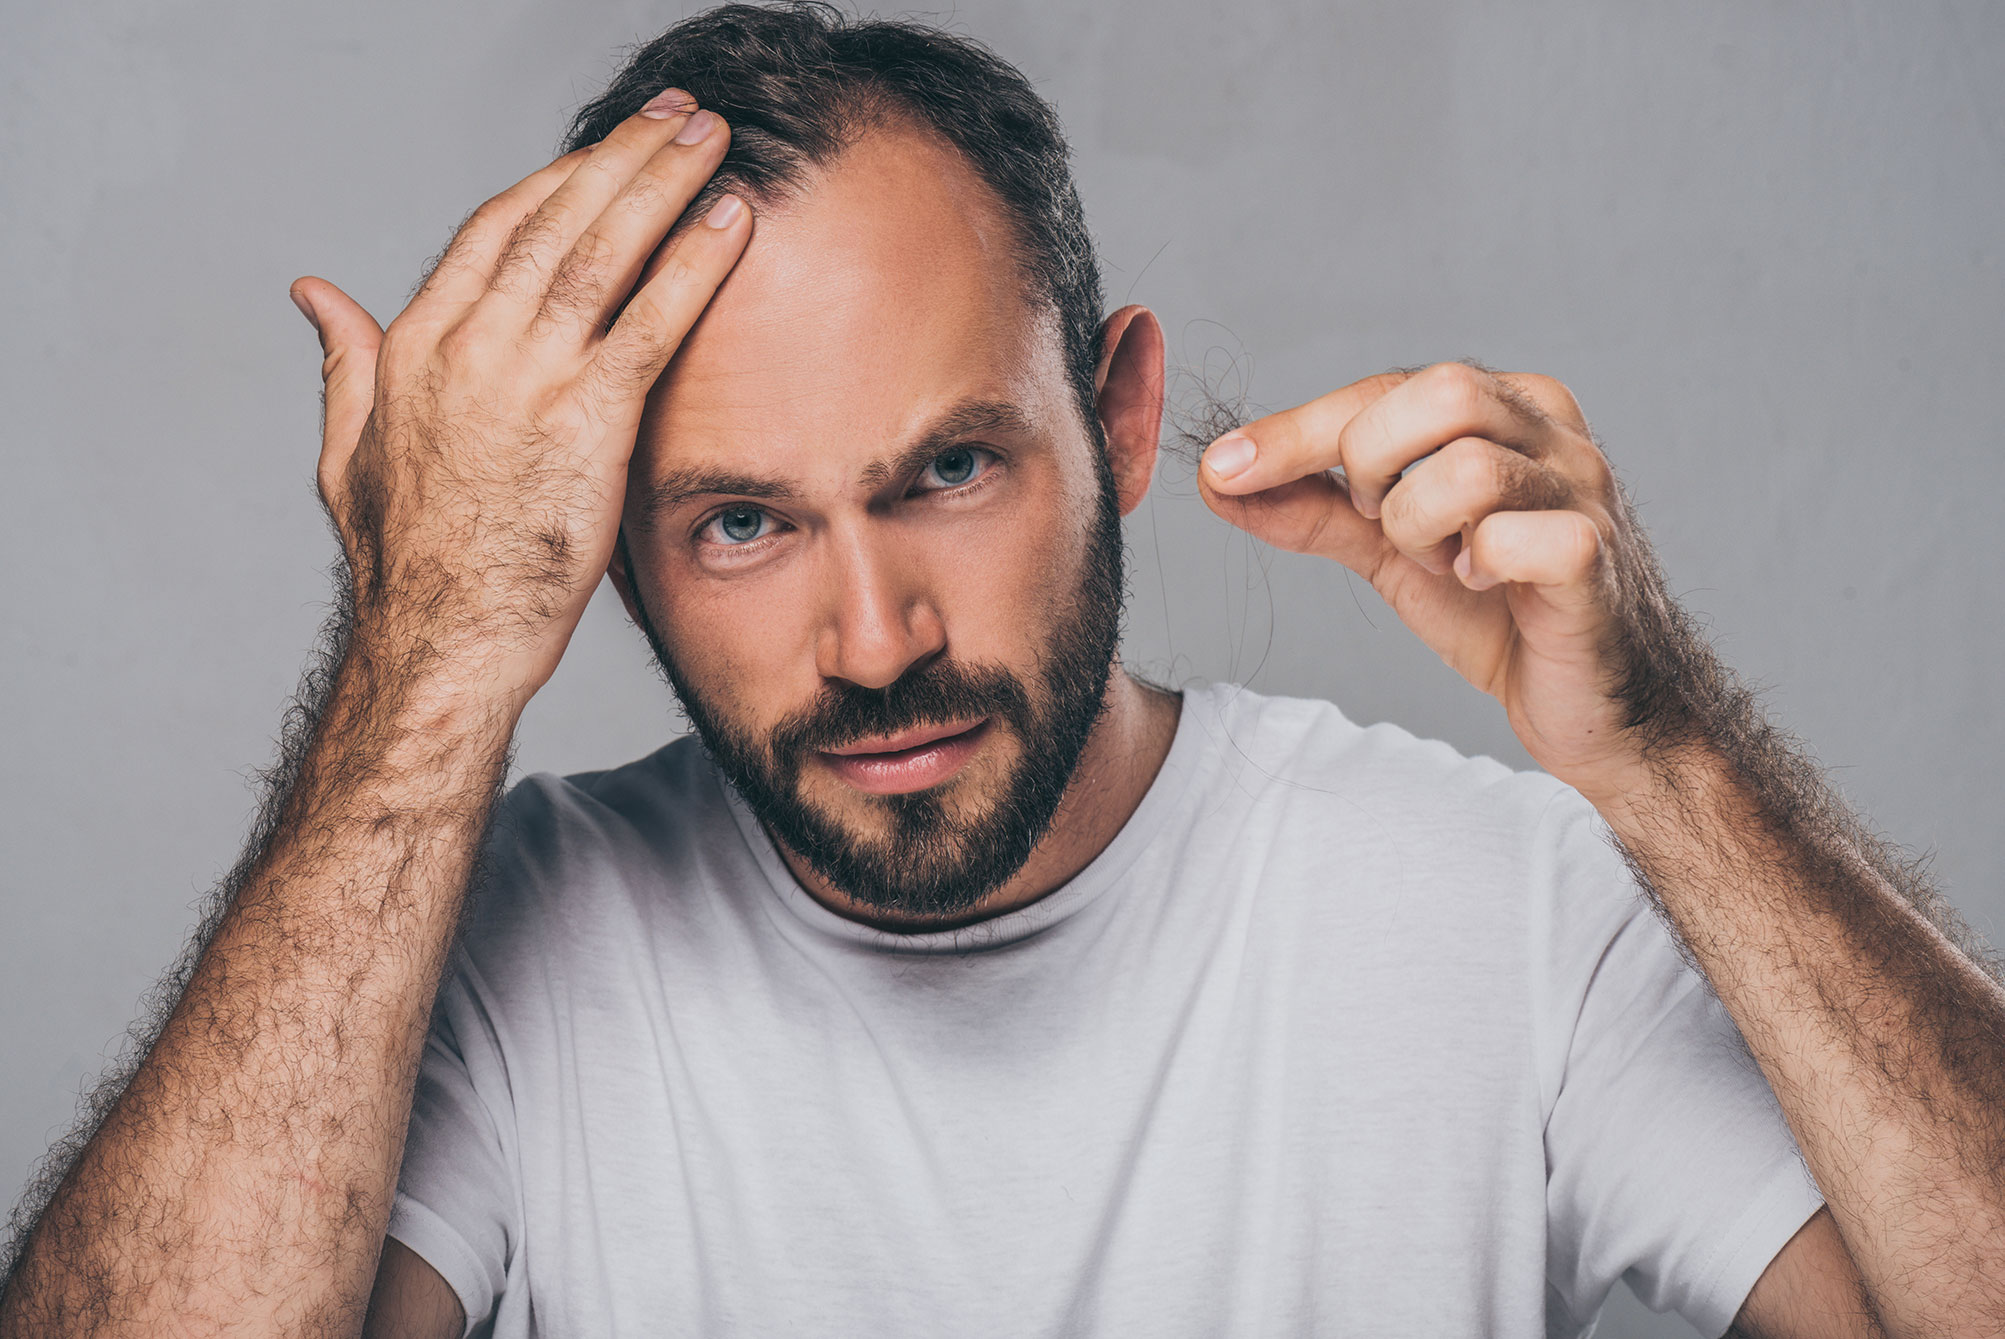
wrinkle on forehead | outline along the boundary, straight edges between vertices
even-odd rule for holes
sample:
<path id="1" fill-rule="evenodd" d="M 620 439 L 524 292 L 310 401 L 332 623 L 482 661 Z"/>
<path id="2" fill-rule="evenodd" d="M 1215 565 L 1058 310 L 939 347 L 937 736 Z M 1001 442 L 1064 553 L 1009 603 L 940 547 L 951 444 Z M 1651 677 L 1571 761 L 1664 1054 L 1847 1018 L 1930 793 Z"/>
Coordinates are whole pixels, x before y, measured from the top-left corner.
<path id="1" fill-rule="evenodd" d="M 916 430 L 947 405 L 968 398 L 1011 399 L 1040 414 L 1057 412 L 1048 390 L 1066 388 L 1055 318 L 1028 299 L 1010 222 L 996 196 L 952 146 L 930 134 L 896 126 L 868 133 L 770 212 L 759 211 L 751 242 L 651 394 L 641 434 L 642 456 L 678 455 L 677 446 L 711 440 L 743 451 L 820 454 L 844 441 L 878 452 Z"/>

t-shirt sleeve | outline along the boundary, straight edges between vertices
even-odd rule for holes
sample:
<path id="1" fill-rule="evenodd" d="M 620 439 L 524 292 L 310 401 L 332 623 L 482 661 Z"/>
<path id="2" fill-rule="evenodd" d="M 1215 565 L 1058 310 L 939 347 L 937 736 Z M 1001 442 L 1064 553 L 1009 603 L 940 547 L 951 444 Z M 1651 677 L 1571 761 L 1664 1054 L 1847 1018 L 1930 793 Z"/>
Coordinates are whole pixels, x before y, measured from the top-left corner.
<path id="1" fill-rule="evenodd" d="M 1534 954 L 1543 953 L 1541 1069 L 1546 1107 L 1549 1300 L 1578 1328 L 1590 1323 L 1618 1279 L 1655 1311 L 1675 1311 L 1705 1335 L 1722 1335 L 1769 1262 L 1822 1203 L 1770 1089 L 1733 1023 L 1697 971 L 1685 962 L 1592 808 L 1570 790 L 1555 798 L 1541 826 L 1542 856 L 1552 868 L 1534 884 L 1551 899 L 1534 908 Z"/>
<path id="2" fill-rule="evenodd" d="M 458 1295 L 467 1317 L 466 1335 L 481 1333 L 501 1294 L 520 1233 L 512 1118 L 500 1048 L 469 961 L 456 953 L 454 973 L 442 991 L 423 1053 L 402 1166 L 388 1233 L 435 1268 Z"/>

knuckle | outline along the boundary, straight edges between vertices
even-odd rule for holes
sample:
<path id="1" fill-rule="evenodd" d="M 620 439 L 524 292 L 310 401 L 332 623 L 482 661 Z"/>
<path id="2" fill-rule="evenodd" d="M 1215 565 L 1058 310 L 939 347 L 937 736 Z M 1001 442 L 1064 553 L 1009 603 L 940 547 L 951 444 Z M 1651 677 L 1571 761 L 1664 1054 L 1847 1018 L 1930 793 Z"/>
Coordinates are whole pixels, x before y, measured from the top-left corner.
<path id="1" fill-rule="evenodd" d="M 593 310 L 599 303 L 605 285 L 605 271 L 603 266 L 585 258 L 574 258 L 565 262 L 553 275 L 543 298 L 539 315 L 561 319 L 568 318 Z"/>
<path id="2" fill-rule="evenodd" d="M 487 289 L 508 298 L 528 298 L 536 292 L 541 283 L 538 266 L 534 259 L 524 254 L 511 252 L 498 262 L 488 280 Z"/>
<path id="3" fill-rule="evenodd" d="M 1419 520 L 1407 510 L 1394 508 L 1389 504 L 1382 509 L 1379 524 L 1386 539 L 1397 550 L 1409 554 L 1422 552 L 1431 546 L 1432 540 Z"/>
<path id="4" fill-rule="evenodd" d="M 645 151 L 651 131 L 660 123 L 630 116 L 611 128 L 602 140 L 591 146 L 586 161 L 589 165 L 595 158 L 602 169 L 606 167 L 609 159 L 624 151 Z"/>
<path id="5" fill-rule="evenodd" d="M 470 246 L 477 246 L 484 240 L 512 229 L 511 215 L 515 212 L 508 201 L 501 197 L 495 197 L 476 207 L 461 221 L 446 249 L 446 255 L 451 256 Z"/>
<path id="6" fill-rule="evenodd" d="M 633 295 L 627 302 L 616 321 L 615 327 L 619 341 L 660 339 L 659 332 L 665 325 L 663 315 L 653 294 L 644 290 Z"/>
<path id="7" fill-rule="evenodd" d="M 1524 392 L 1548 417 L 1577 430 L 1585 430 L 1585 420 L 1577 398 L 1563 382 L 1551 376 L 1540 374 L 1526 374 L 1520 378 Z"/>
<path id="8" fill-rule="evenodd" d="M 396 389 L 411 395 L 436 399 L 454 386 L 506 384 L 519 361 L 510 345 L 509 336 L 469 319 L 443 335 L 433 355 L 406 368 Z"/>
<path id="9" fill-rule="evenodd" d="M 1381 502 L 1379 512 L 1379 523 L 1386 536 L 1397 545 L 1414 530 L 1419 503 L 1412 488 L 1403 485 L 1394 488 Z"/>
<path id="10" fill-rule="evenodd" d="M 1485 441 L 1462 437 L 1441 450 L 1439 470 L 1449 490 L 1460 500 L 1468 500 L 1499 491 L 1504 481 L 1503 469 Z"/>
<path id="11" fill-rule="evenodd" d="M 599 276 L 612 267 L 618 258 L 618 247 L 612 240 L 596 230 L 589 230 L 577 239 L 565 261 L 563 268 L 574 274 L 591 277 Z"/>
<path id="12" fill-rule="evenodd" d="M 663 260 L 658 277 L 658 281 L 672 287 L 681 287 L 693 281 L 697 274 L 697 268 L 692 259 L 688 245 L 677 245 L 667 253 Z M 654 304 L 650 301 L 646 306 L 650 313 L 656 312 Z"/>
<path id="13" fill-rule="evenodd" d="M 607 180 L 615 179 L 619 170 L 617 160 L 621 151 L 627 147 L 632 135 L 631 128 L 623 125 L 614 129 L 605 140 L 591 147 L 573 174 L 578 177 L 595 177 Z"/>
<path id="14" fill-rule="evenodd" d="M 1431 471 L 1416 472 L 1396 485 L 1381 499 L 1379 521 L 1388 538 L 1402 547 L 1425 538 L 1435 516 L 1443 509 L 1443 499 L 1440 493 L 1440 476 Z"/>
<path id="15" fill-rule="evenodd" d="M 645 218 L 654 216 L 664 210 L 668 197 L 658 182 L 643 175 L 629 183 L 617 199 L 617 206 L 625 212 Z"/>
<path id="16" fill-rule="evenodd" d="M 666 342 L 652 331 L 634 331 L 624 338 L 604 344 L 594 364 L 596 371 L 594 380 L 600 383 L 603 390 L 616 395 L 628 394 L 633 388 L 651 382 L 655 373 L 667 360 Z"/>
<path id="17" fill-rule="evenodd" d="M 1376 416 L 1362 414 L 1353 418 L 1339 431 L 1336 445 L 1338 460 L 1348 473 L 1359 476 L 1358 482 L 1363 483 L 1378 472 L 1392 443 L 1384 424 L 1375 422 Z"/>
<path id="18" fill-rule="evenodd" d="M 531 322 L 530 330 L 538 339 L 546 336 L 571 323 L 573 319 L 589 307 L 588 293 L 589 285 L 577 274 L 561 271 L 553 280 L 545 294 L 540 308 Z"/>
<path id="19" fill-rule="evenodd" d="M 425 343 L 424 337 L 400 316 L 385 329 L 378 351 L 378 367 L 385 370 L 401 368 L 412 360 Z"/>
<path id="20" fill-rule="evenodd" d="M 331 512 L 336 509 L 340 486 L 339 477 L 332 463 L 324 458 L 316 469 L 316 489 L 324 507 Z"/>
<path id="21" fill-rule="evenodd" d="M 480 249 L 487 240 L 508 228 L 508 212 L 505 202 L 498 198 L 489 200 L 468 213 L 462 220 L 430 267 L 430 273 L 451 273 L 465 265 L 467 251 Z"/>
<path id="22" fill-rule="evenodd" d="M 522 218 L 512 229 L 501 262 L 503 268 L 521 261 L 549 248 L 562 234 L 563 222 L 556 212 L 546 208 Z"/>
<path id="23" fill-rule="evenodd" d="M 490 198 L 475 207 L 462 221 L 457 235 L 491 231 L 505 225 L 508 218 L 520 207 L 505 193 Z"/>
<path id="24" fill-rule="evenodd" d="M 439 336 L 436 346 L 437 353 L 448 362 L 463 362 L 477 355 L 485 342 L 484 333 L 470 320 L 457 323 Z"/>
<path id="25" fill-rule="evenodd" d="M 1447 413 L 1460 414 L 1473 409 L 1488 392 L 1490 379 L 1487 374 L 1465 363 L 1446 362 L 1432 365 L 1419 374 L 1423 389 L 1434 406 Z"/>

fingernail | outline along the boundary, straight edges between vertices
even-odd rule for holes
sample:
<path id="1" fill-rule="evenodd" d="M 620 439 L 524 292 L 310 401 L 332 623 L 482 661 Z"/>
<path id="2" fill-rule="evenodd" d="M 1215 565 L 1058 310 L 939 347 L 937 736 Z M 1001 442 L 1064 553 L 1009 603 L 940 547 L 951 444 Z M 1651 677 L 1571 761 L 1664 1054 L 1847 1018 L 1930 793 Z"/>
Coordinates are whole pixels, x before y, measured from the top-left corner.
<path id="1" fill-rule="evenodd" d="M 1248 437 L 1234 433 L 1221 438 L 1213 443 L 1205 452 L 1204 461 L 1215 478 L 1226 480 L 1242 473 L 1252 464 L 1257 454 L 1256 446 Z"/>
<path id="2" fill-rule="evenodd" d="M 659 93 L 640 109 L 640 115 L 652 119 L 666 119 L 690 110 L 696 105 L 694 99 L 684 91 L 674 88 L 669 88 Z"/>
<path id="3" fill-rule="evenodd" d="M 318 332 L 319 324 L 311 306 L 295 291 L 289 291 L 289 295 L 296 306 Z"/>
<path id="4" fill-rule="evenodd" d="M 698 112 L 687 121 L 674 138 L 676 142 L 688 145 L 695 144 L 710 136 L 721 123 L 721 118 L 707 109 Z"/>
<path id="5" fill-rule="evenodd" d="M 714 203 L 705 218 L 705 222 L 708 227 L 719 229 L 728 228 L 744 210 L 744 204 L 740 198 L 731 194 L 725 194 Z"/>

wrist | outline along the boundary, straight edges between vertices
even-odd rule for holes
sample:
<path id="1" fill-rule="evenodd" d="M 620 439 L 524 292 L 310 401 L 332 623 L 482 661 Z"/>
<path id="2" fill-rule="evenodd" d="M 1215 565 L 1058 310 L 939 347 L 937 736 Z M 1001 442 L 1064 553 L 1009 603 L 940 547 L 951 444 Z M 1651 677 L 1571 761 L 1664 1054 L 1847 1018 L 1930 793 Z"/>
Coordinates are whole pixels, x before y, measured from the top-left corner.
<path id="1" fill-rule="evenodd" d="M 362 771 L 379 775 L 433 775 L 462 770 L 487 773 L 505 756 L 529 693 L 502 666 L 445 655 L 432 643 L 382 635 L 380 630 L 359 626 L 353 629 L 332 669 L 326 703 L 316 732 L 320 748 L 367 759 Z"/>
<path id="2" fill-rule="evenodd" d="M 526 704 L 548 676 L 538 668 L 539 657 L 514 653 L 462 626 L 428 625 L 364 614 L 356 619 L 343 645 L 336 677 L 336 690 L 370 704 L 373 713 L 439 729 L 484 731 L 499 727 L 511 732 Z"/>
<path id="3" fill-rule="evenodd" d="M 1642 847 L 1681 843 L 1687 834 L 1722 821 L 1727 813 L 1741 807 L 1740 798 L 1746 794 L 1735 768 L 1724 753 L 1705 743 L 1691 743 L 1652 750 L 1622 766 L 1581 782 L 1569 782 L 1591 803 L 1626 847 L 1638 853 Z"/>

